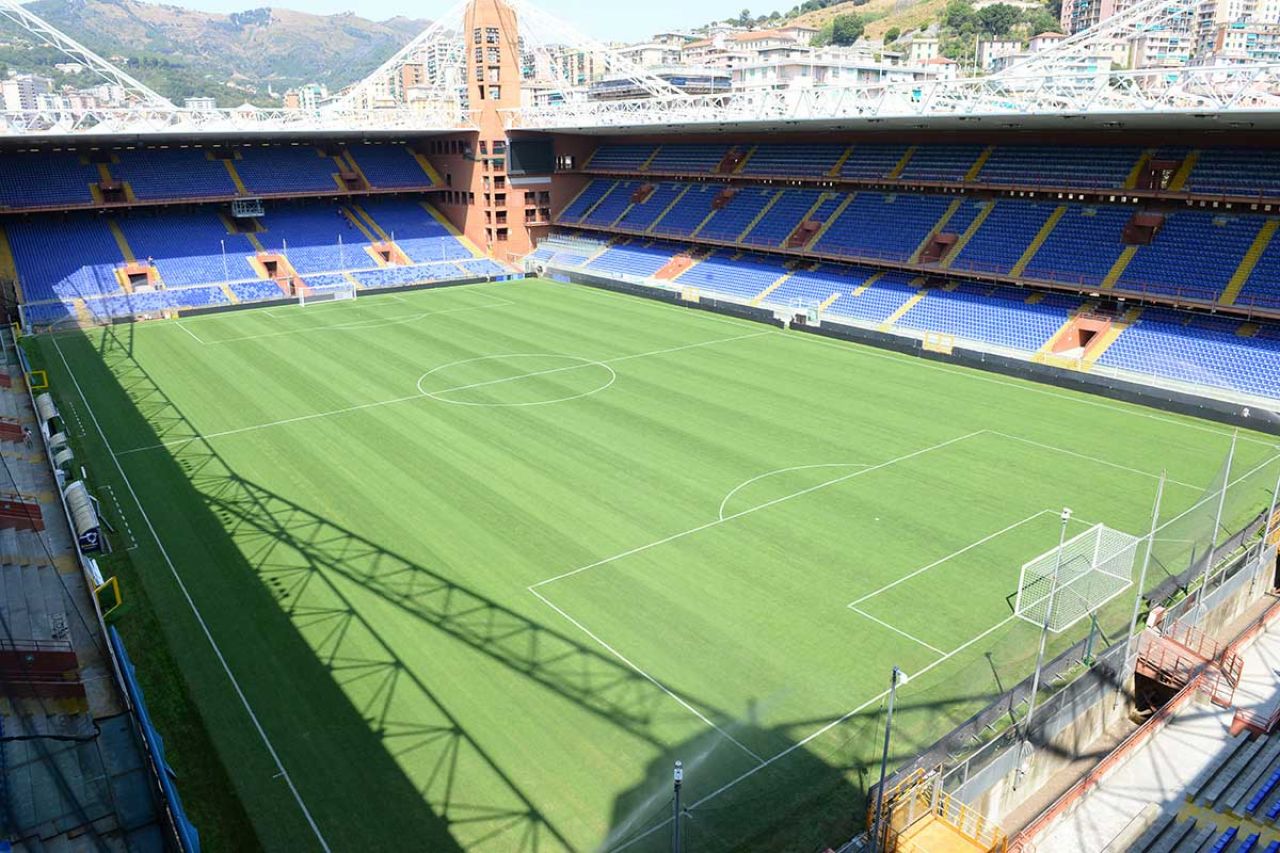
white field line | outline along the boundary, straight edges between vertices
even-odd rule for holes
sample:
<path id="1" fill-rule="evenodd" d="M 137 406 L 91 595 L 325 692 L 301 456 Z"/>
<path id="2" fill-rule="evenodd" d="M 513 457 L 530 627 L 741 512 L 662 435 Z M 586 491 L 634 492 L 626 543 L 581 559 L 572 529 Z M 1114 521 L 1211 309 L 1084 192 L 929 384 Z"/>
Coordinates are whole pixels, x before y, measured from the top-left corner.
<path id="1" fill-rule="evenodd" d="M 175 320 L 174 323 L 185 332 L 200 344 L 205 346 L 206 342 L 188 328 L 181 321 Z"/>
<path id="2" fill-rule="evenodd" d="M 55 348 L 85 407 L 105 448 L 111 456 L 117 471 L 129 492 L 176 583 L 232 685 L 259 736 L 288 787 L 321 847 L 327 853 L 330 848 L 257 716 L 175 566 L 156 529 L 118 459 L 63 352 L 58 341 L 54 339 Z"/>
<path id="3" fill-rule="evenodd" d="M 373 317 L 341 323 L 324 324 L 292 329 L 206 341 L 200 343 L 210 346 L 308 333 L 342 331 L 360 331 L 396 325 L 405 325 L 428 317 L 468 311 L 483 310 L 510 306 L 517 303 L 507 300 L 497 302 L 420 312 L 392 317 Z M 278 320 L 281 316 L 263 310 L 262 315 Z M 312 311 L 323 305 L 318 305 L 306 310 Z M 341 304 L 336 302 L 329 304 L 336 305 Z"/>
<path id="4" fill-rule="evenodd" d="M 876 623 L 892 632 L 904 637 L 940 655 L 945 654 L 942 650 L 918 638 L 913 635 L 882 620 L 852 605 L 848 605 L 853 611 Z"/>
<path id="5" fill-rule="evenodd" d="M 655 686 L 704 723 L 758 762 L 763 765 L 764 759 L 743 744 L 707 717 L 700 711 L 630 660 L 600 638 L 579 621 L 571 616 L 536 590 L 531 589 L 531 593 L 628 667 Z"/>
<path id="6" fill-rule="evenodd" d="M 216 432 L 203 434 L 120 451 L 117 455 L 122 456 L 165 448 L 184 445 L 192 441 L 219 438 L 369 409 L 412 401 L 431 398 L 423 392 L 410 395 L 362 404 Z M 623 356 L 592 363 L 605 365 L 617 362 L 726 343 L 749 338 L 776 334 L 772 330 L 757 332 Z M 503 382 L 517 381 L 532 376 L 565 370 L 580 369 L 589 365 L 585 363 L 551 370 L 513 376 L 503 379 L 446 389 L 434 393 L 439 394 Z M 547 352 L 546 356 L 554 356 L 559 354 Z"/>
<path id="7" fill-rule="evenodd" d="M 885 585 L 850 602 L 847 606 L 854 609 L 863 602 L 875 597 L 901 584 L 954 558 L 1005 534 L 1046 514 L 1054 513 L 1054 510 L 1041 510 L 996 532 L 990 534 L 977 541 L 970 544 L 929 564 L 915 570 Z"/>
<path id="8" fill-rule="evenodd" d="M 1121 470 L 1141 475 L 1158 481 L 1160 475 L 1154 474 L 1097 457 L 1064 448 L 1001 432 L 992 431 L 992 434 L 1008 439 L 1021 442 L 1047 450 L 1087 460 Z M 1201 492 L 1202 488 L 1171 478 L 1167 478 L 1167 482 Z"/>
<path id="9" fill-rule="evenodd" d="M 783 750 L 689 805 L 686 810 L 692 811 L 711 801 L 755 774 L 825 734 L 876 703 L 884 700 L 889 691 L 885 689 L 856 707 Z M 909 676 L 906 680 L 913 682 L 987 636 L 1003 627 L 1017 617 L 1011 615 Z M 671 817 L 650 828 L 640 835 L 617 847 L 611 848 L 612 853 L 618 853 L 671 823 Z"/>
<path id="10" fill-rule="evenodd" d="M 857 471 L 779 497 L 764 503 L 674 534 L 537 582 L 529 587 L 530 590 L 561 580 L 609 563 L 688 536 L 795 498 L 895 464 L 951 445 L 982 434 L 986 430 L 979 430 L 941 442 Z"/>
<path id="11" fill-rule="evenodd" d="M 784 340 L 802 341 L 834 348 L 859 356 L 890 361 L 903 365 L 912 364 L 924 369 L 942 372 L 976 381 L 1018 389 L 1024 392 L 1048 396 L 1078 404 L 1100 408 L 1117 413 L 1154 420 L 1173 425 L 1230 438 L 1233 432 L 1218 429 L 1188 420 L 1178 420 L 1144 411 L 1139 407 L 1129 408 L 1113 405 L 1081 392 L 1081 396 L 1073 396 L 1056 392 L 1029 382 L 1021 383 L 997 378 L 984 371 L 973 369 L 952 367 L 908 356 L 902 356 L 880 351 L 862 344 L 848 343 L 803 333 L 783 335 Z M 1239 439 L 1272 448 L 1280 447 L 1277 443 L 1242 434 Z"/>
<path id="12" fill-rule="evenodd" d="M 836 467 L 853 468 L 851 467 L 865 468 L 870 466 L 862 463 L 820 463 L 781 468 L 763 473 L 742 482 L 727 493 L 719 506 L 718 513 L 719 520 L 725 520 L 724 510 L 729 501 L 737 492 L 758 481 L 777 474 L 794 471 Z"/>

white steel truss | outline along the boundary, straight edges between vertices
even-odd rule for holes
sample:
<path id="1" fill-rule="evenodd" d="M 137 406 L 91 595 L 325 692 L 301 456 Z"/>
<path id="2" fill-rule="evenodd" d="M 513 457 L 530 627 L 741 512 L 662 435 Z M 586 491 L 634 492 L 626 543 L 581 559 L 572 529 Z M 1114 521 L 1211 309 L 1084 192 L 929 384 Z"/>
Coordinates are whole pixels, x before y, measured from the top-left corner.
<path id="1" fill-rule="evenodd" d="M 1270 64 L 1086 73 L 1078 72 L 1040 73 L 847 87 L 817 87 L 801 89 L 740 92 L 711 96 L 582 102 L 506 111 L 505 120 L 510 129 L 563 130 L 618 130 L 656 126 L 690 130 L 736 123 L 840 122 L 842 127 L 895 119 L 985 118 L 1117 116 L 1178 112 L 1223 114 L 1280 110 L 1280 64 Z"/>
<path id="2" fill-rule="evenodd" d="M 20 5 L 16 0 L 0 0 L 0 15 L 64 54 L 73 61 L 81 64 L 110 84 L 122 88 L 131 99 L 146 107 L 175 108 L 169 100 L 46 22 Z"/>
<path id="3" fill-rule="evenodd" d="M 1184 25 L 1193 0 L 1140 0 L 1130 9 L 1014 67 L 986 77 L 689 95 L 535 6 L 530 0 L 506 0 L 517 15 L 525 97 L 521 109 L 503 111 L 508 129 L 596 132 L 712 130 L 733 125 L 841 129 L 894 121 L 915 128 L 966 120 L 1066 122 L 1070 120 L 1178 120 L 1178 116 L 1246 121 L 1280 127 L 1280 64 L 1205 66 L 1127 71 L 1094 71 L 1081 60 L 1138 33 Z M 0 137 L 114 135 L 206 136 L 252 134 L 389 132 L 420 133 L 473 129 L 464 74 L 470 41 L 462 31 L 467 0 L 461 0 L 366 79 L 318 110 L 240 108 L 203 110 L 180 108 L 18 5 L 16 0 L 0 0 L 0 14 L 126 90 L 134 104 L 118 108 L 74 108 L 53 97 L 39 109 L 0 112 Z M 595 75 L 631 81 L 630 91 L 644 96 L 593 101 L 575 62 L 589 56 Z"/>
<path id="4" fill-rule="evenodd" d="M 1172 32 L 1181 34 L 1184 39 L 1191 40 L 1195 29 L 1194 17 L 1199 4 L 1194 0 L 1140 0 L 1131 6 L 1087 29 L 1061 40 L 1053 47 L 1033 54 L 1003 69 L 994 76 L 1026 76 L 1036 73 L 1077 70 L 1100 57 L 1110 57 L 1118 44 L 1127 48 L 1130 39 L 1147 33 Z"/>

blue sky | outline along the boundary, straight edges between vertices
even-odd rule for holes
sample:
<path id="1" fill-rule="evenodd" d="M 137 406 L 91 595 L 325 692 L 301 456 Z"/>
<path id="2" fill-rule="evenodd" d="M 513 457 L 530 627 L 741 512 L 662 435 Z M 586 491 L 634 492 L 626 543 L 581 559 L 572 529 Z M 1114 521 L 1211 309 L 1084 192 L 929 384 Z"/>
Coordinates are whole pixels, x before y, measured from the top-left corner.
<path id="1" fill-rule="evenodd" d="M 770 0 L 774 5 L 756 7 L 743 0 L 532 0 L 541 8 L 574 24 L 577 29 L 596 38 L 636 41 L 654 32 L 669 28 L 686 28 L 737 15 L 745 6 L 755 14 L 765 14 L 776 9 L 786 11 L 798 1 Z M 399 15 L 428 19 L 452 6 L 454 0 L 316 0 L 163 0 L 167 3 L 212 12 L 234 12 L 267 5 L 325 14 L 354 11 L 364 17 L 380 20 Z"/>

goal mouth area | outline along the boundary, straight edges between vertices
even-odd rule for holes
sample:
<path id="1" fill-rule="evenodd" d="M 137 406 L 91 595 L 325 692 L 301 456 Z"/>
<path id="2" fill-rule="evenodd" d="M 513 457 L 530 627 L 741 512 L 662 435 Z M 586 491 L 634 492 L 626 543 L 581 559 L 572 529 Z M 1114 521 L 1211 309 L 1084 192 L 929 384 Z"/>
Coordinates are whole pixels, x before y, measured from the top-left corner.
<path id="1" fill-rule="evenodd" d="M 1099 523 L 1022 566 L 1014 615 L 1041 627 L 1048 625 L 1048 630 L 1056 634 L 1068 629 L 1090 615 L 1127 590 L 1133 583 L 1132 576 L 1141 539 Z"/>
<path id="2" fill-rule="evenodd" d="M 297 301 L 300 306 L 324 302 L 356 299 L 356 286 L 351 282 L 338 282 L 330 284 L 314 285 L 297 288 Z"/>

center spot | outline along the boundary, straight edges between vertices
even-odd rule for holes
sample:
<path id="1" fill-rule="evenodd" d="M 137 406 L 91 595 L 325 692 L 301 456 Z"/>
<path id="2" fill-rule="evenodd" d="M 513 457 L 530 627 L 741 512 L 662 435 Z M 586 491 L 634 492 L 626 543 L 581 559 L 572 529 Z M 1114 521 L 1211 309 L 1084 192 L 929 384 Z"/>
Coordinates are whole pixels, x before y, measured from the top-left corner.
<path id="1" fill-rule="evenodd" d="M 422 394 L 438 401 L 461 405 L 484 406 L 525 406 L 546 404 L 584 398 L 608 388 L 616 379 L 616 373 L 605 363 L 578 356 L 542 353 L 517 353 L 477 357 L 453 362 L 433 368 L 418 379 L 417 388 Z"/>

